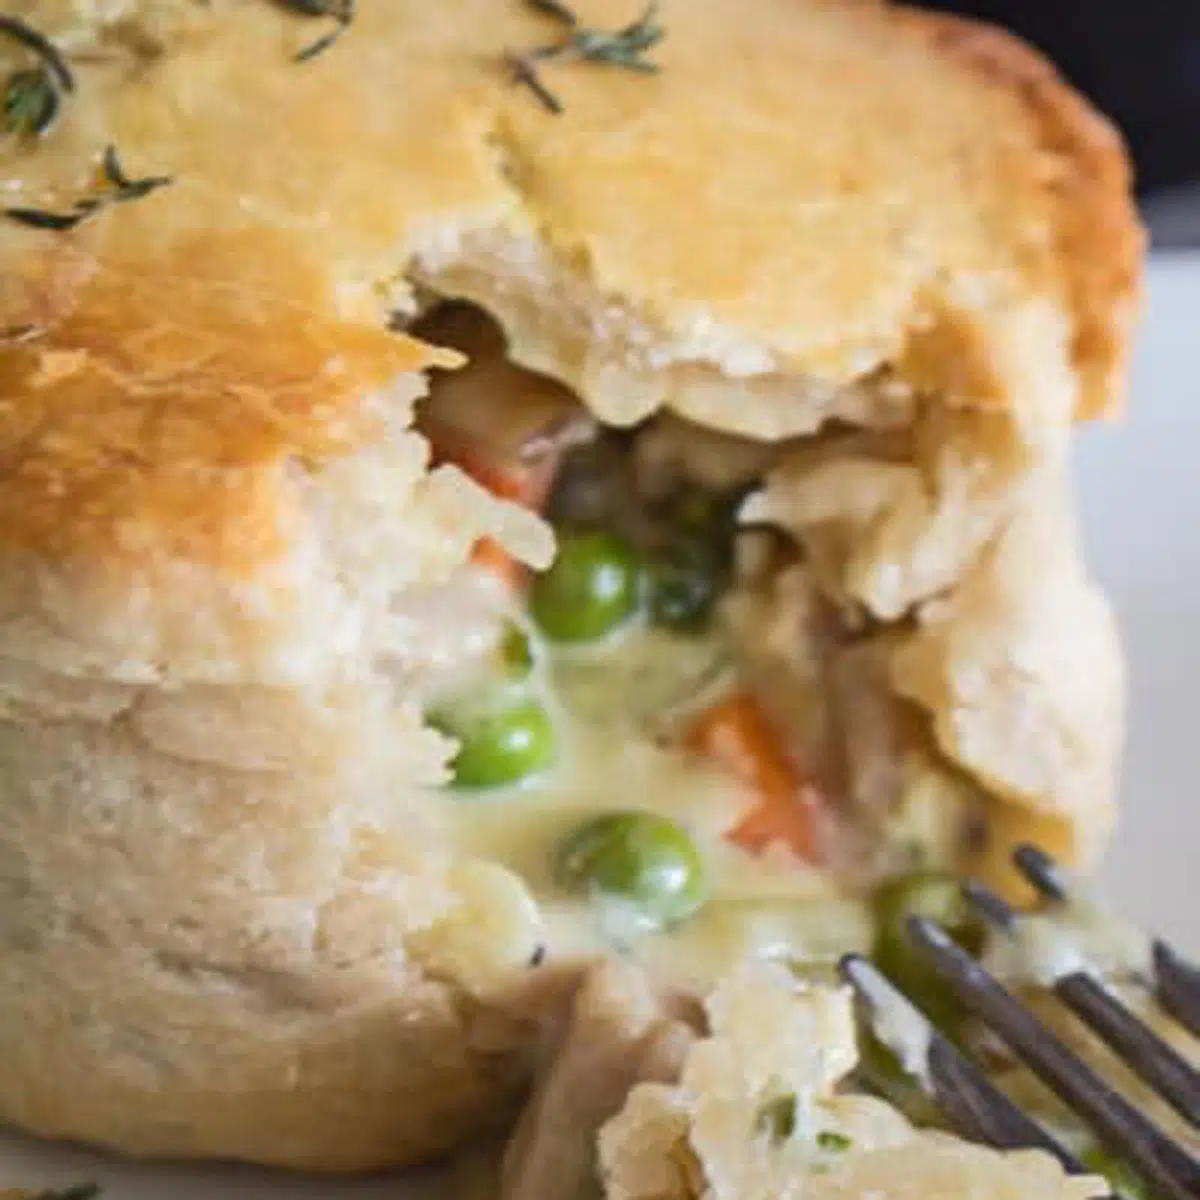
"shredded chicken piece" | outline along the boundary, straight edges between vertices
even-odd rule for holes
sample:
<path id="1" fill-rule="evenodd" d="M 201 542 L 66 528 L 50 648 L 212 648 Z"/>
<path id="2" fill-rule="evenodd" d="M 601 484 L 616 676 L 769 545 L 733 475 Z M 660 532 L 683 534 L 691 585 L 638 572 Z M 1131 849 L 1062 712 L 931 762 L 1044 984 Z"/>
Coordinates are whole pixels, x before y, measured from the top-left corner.
<path id="1" fill-rule="evenodd" d="M 600 1127 L 621 1108 L 632 1087 L 641 1082 L 676 1079 L 685 1055 L 695 1035 L 690 1026 L 673 1014 L 651 989 L 644 975 L 631 965 L 610 961 L 592 969 L 582 983 L 564 1032 L 526 1108 L 503 1160 L 501 1200 L 576 1200 L 597 1196 L 595 1146 Z"/>

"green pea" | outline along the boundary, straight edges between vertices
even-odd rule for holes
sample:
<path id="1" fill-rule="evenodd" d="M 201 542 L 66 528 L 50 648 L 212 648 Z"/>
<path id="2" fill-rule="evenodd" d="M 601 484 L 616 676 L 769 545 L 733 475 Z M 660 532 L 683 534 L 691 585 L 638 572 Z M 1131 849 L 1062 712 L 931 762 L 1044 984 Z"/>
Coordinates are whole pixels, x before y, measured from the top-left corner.
<path id="1" fill-rule="evenodd" d="M 483 789 L 513 784 L 552 765 L 556 755 L 556 738 L 552 719 L 542 704 L 525 696 L 510 703 L 465 708 L 432 715 L 429 722 L 442 732 L 459 740 L 460 746 L 452 764 L 454 786 L 466 789 Z"/>
<path id="2" fill-rule="evenodd" d="M 679 923 L 695 913 L 706 899 L 708 887 L 705 864 L 692 838 L 679 824 L 666 817 L 645 811 L 614 812 L 590 820 L 571 834 L 559 848 L 558 875 L 563 886 L 576 893 L 588 893 L 628 902 L 647 923 L 660 928 Z"/>
<path id="3" fill-rule="evenodd" d="M 1150 1200 L 1153 1194 L 1146 1186 L 1139 1175 L 1122 1160 L 1099 1146 L 1092 1146 L 1080 1156 L 1081 1165 L 1090 1173 L 1104 1177 L 1117 1195 L 1130 1200 Z"/>
<path id="4" fill-rule="evenodd" d="M 612 632 L 632 616 L 638 607 L 640 598 L 640 568 L 636 555 L 623 540 L 611 533 L 595 531 L 566 534 L 561 539 L 557 558 L 548 570 L 534 578 L 530 593 L 530 609 L 536 622 L 548 637 L 561 642 L 582 642 L 596 640 Z"/>
<path id="5" fill-rule="evenodd" d="M 889 880 L 876 891 L 873 901 L 877 927 L 873 956 L 880 969 L 926 1013 L 945 1033 L 953 1035 L 961 1023 L 965 1010 L 918 949 L 912 945 L 907 930 L 908 917 L 919 915 L 936 921 L 957 941 L 973 953 L 982 945 L 982 928 L 962 895 L 960 882 L 952 875 L 934 871 L 914 871 Z"/>

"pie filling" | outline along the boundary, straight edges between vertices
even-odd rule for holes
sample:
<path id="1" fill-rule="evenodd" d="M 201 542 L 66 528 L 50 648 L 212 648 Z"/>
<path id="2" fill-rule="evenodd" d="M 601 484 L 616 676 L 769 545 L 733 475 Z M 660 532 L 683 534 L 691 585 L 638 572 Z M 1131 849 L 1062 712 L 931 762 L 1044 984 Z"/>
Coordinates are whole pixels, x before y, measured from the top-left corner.
<path id="1" fill-rule="evenodd" d="M 660 415 L 628 429 L 603 428 L 563 386 L 506 362 L 501 333 L 480 310 L 453 303 L 432 311 L 416 332 L 467 353 L 471 366 L 435 378 L 417 419 L 437 461 L 459 466 L 490 491 L 538 512 L 553 527 L 558 551 L 548 571 L 529 573 L 488 540 L 477 544 L 466 580 L 455 593 L 457 635 L 424 688 L 427 720 L 451 739 L 446 796 L 458 850 L 501 865 L 523 880 L 539 911 L 543 942 L 535 961 L 633 960 L 658 986 L 710 996 L 739 964 L 774 959 L 801 979 L 830 982 L 843 953 L 867 952 L 893 982 L 1091 1167 L 1123 1182 L 1126 1170 L 964 1009 L 907 937 L 910 915 L 931 916 L 1030 1000 L 1063 1038 L 1168 1127 L 1178 1121 L 1044 992 L 1062 970 L 1084 968 L 1103 979 L 1171 1039 L 1181 1037 L 1157 1016 L 1137 980 L 1149 961 L 1148 940 L 1075 888 L 1076 902 L 1023 920 L 1018 937 L 990 940 L 958 883 L 986 836 L 993 800 L 935 749 L 926 715 L 888 687 L 887 653 L 903 627 L 883 625 L 829 596 L 810 548 L 754 517 L 761 480 L 798 445 L 753 443 Z M 945 1123 L 918 1085 L 923 1029 L 892 1020 L 888 1045 L 859 1029 L 859 1063 L 840 1091 L 880 1095 L 921 1125 Z M 602 1036 L 580 1060 L 596 1069 Z M 573 1118 L 556 1111 L 555 1130 Z M 771 1103 L 796 1103 L 789 1091 Z"/>
<path id="2" fill-rule="evenodd" d="M 734 962 L 751 955 L 819 966 L 879 941 L 882 879 L 935 880 L 958 863 L 981 817 L 982 790 L 936 755 L 921 713 L 889 693 L 882 671 L 889 630 L 823 596 L 804 548 L 781 530 L 753 519 L 754 498 L 764 476 L 796 443 L 756 443 L 660 415 L 628 429 L 602 428 L 564 386 L 506 362 L 501 332 L 479 309 L 452 302 L 435 308 L 415 329 L 419 336 L 466 352 L 470 366 L 435 377 L 417 418 L 438 462 L 456 464 L 492 493 L 537 511 L 554 529 L 558 555 L 547 572 L 529 573 L 489 540 L 478 543 L 459 605 L 478 614 L 478 636 L 461 638 L 450 665 L 431 680 L 425 698 L 428 721 L 455 741 L 448 786 L 458 843 L 465 852 L 507 866 L 525 881 L 544 915 L 547 954 L 558 957 L 614 951 L 631 955 L 671 982 L 707 988 Z"/>

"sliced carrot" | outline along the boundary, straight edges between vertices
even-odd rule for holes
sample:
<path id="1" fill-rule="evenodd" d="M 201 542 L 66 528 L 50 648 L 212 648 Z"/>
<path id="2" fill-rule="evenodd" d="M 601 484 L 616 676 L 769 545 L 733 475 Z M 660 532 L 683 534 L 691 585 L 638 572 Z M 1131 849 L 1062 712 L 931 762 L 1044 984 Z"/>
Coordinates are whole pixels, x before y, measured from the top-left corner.
<path id="1" fill-rule="evenodd" d="M 490 538 L 482 538 L 475 544 L 471 556 L 471 561 L 473 565 L 491 575 L 515 592 L 521 589 L 527 577 L 527 572 L 524 566 L 515 559 L 498 543 Z"/>
<path id="2" fill-rule="evenodd" d="M 534 511 L 539 511 L 545 504 L 553 479 L 553 461 L 498 461 L 465 440 L 448 436 L 441 436 L 435 431 L 431 436 L 434 463 L 450 463 L 459 467 L 493 495 L 514 502 Z"/>
<path id="3" fill-rule="evenodd" d="M 552 482 L 551 463 L 497 462 L 464 440 L 433 435 L 432 441 L 434 463 L 450 463 L 460 468 L 495 496 L 521 505 L 538 512 L 546 501 Z M 527 574 L 525 568 L 492 539 L 484 538 L 477 542 L 470 560 L 516 591 L 523 585 Z"/>
<path id="4" fill-rule="evenodd" d="M 786 804 L 761 803 L 727 834 L 728 840 L 753 853 L 760 853 L 777 843 L 782 843 L 809 862 L 820 863 L 825 857 L 821 832 L 827 823 L 828 808 L 820 796 L 811 786 L 801 785 Z"/>
<path id="5" fill-rule="evenodd" d="M 821 834 L 826 814 L 819 793 L 805 781 L 786 754 L 778 736 L 756 700 L 747 693 L 737 693 L 702 713 L 685 735 L 684 746 L 724 767 L 729 773 L 746 784 L 757 797 L 757 805 L 726 834 L 730 841 L 752 852 L 759 852 L 780 841 L 811 862 L 822 859 Z"/>

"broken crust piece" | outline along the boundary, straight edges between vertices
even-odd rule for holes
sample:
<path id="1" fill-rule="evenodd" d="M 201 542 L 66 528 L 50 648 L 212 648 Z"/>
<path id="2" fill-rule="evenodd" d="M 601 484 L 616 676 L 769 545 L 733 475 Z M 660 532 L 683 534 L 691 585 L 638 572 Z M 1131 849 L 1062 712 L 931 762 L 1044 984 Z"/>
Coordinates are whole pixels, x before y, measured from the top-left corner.
<path id="1" fill-rule="evenodd" d="M 1083 1200 L 1108 1194 L 1101 1179 L 1068 1176 L 1054 1159 L 1040 1151 L 1000 1153 L 938 1132 L 916 1130 L 899 1112 L 871 1097 L 834 1092 L 836 1084 L 854 1065 L 856 1055 L 851 1001 L 844 991 L 798 985 L 783 967 L 763 964 L 738 970 L 721 985 L 707 1003 L 711 1034 L 691 1045 L 676 1083 L 641 1083 L 599 1135 L 599 1160 L 605 1200 L 900 1200 Z"/>
<path id="2" fill-rule="evenodd" d="M 79 86 L 49 135 L 0 145 L 8 206 L 62 214 L 93 195 L 103 147 L 116 146 L 129 176 L 169 175 L 173 183 L 58 232 L 0 219 L 0 766 L 5 782 L 0 868 L 0 1119 L 41 1134 L 98 1142 L 132 1155 L 236 1158 L 332 1172 L 420 1162 L 507 1118 L 527 1080 L 545 980 L 525 971 L 540 942 L 538 906 L 515 874 L 455 852 L 438 789 L 455 746 L 423 722 L 423 685 L 476 631 L 460 610 L 462 564 L 481 537 L 536 567 L 553 553 L 546 527 L 430 457 L 410 421 L 428 371 L 459 360 L 384 328 L 436 296 L 475 300 L 502 323 L 512 358 L 562 381 L 603 421 L 626 427 L 661 410 L 755 440 L 788 443 L 768 497 L 855 619 L 896 625 L 884 675 L 921 709 L 941 750 L 996 796 L 984 843 L 997 857 L 1017 833 L 1090 857 L 1106 836 L 1120 725 L 1120 661 L 1108 613 L 1079 563 L 1061 489 L 1071 420 L 1118 408 L 1142 248 L 1120 139 L 1033 55 L 1009 39 L 863 2 L 692 0 L 671 17 L 656 76 L 546 64 L 568 111 L 556 120 L 511 81 L 500 56 L 557 34 L 534 6 L 490 0 L 362 5 L 350 29 L 315 61 L 294 60 L 315 30 L 286 5 L 246 0 L 14 0 L 5 15 L 26 19 L 70 58 Z M 830 422 L 899 437 L 875 451 L 817 437 L 822 484 L 810 495 L 787 461 Z M 585 21 L 615 29 L 635 14 L 619 0 L 580 4 Z M 30 66 L 20 42 L 3 40 L 0 70 Z"/>

